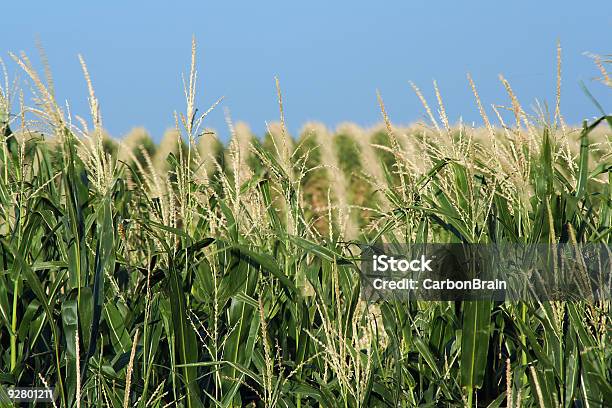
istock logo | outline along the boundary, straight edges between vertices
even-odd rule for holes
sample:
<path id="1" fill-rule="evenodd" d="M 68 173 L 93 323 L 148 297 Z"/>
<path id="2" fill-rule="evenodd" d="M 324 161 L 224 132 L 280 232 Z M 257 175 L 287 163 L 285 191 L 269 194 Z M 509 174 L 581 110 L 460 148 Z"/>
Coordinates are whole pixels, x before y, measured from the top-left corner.
<path id="1" fill-rule="evenodd" d="M 397 259 L 391 256 L 385 255 L 373 255 L 373 271 L 378 272 L 384 272 L 388 271 L 395 272 L 409 272 L 407 271 L 417 272 L 432 271 L 430 264 L 432 260 L 427 258 L 423 255 L 421 255 L 420 259 L 416 259 L 410 260 L 401 258 Z"/>

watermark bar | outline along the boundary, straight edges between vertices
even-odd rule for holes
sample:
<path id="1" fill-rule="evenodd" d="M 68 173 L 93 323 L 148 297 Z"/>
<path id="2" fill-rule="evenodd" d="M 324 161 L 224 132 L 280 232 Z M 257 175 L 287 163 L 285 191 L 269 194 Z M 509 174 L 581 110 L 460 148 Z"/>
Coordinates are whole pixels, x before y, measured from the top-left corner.
<path id="1" fill-rule="evenodd" d="M 554 245 L 542 244 L 402 244 L 386 245 L 361 246 L 361 272 L 362 298 L 370 301 L 387 300 L 471 300 L 524 301 L 579 300 L 594 301 L 611 299 L 612 273 L 612 246 L 605 244 L 558 244 Z"/>

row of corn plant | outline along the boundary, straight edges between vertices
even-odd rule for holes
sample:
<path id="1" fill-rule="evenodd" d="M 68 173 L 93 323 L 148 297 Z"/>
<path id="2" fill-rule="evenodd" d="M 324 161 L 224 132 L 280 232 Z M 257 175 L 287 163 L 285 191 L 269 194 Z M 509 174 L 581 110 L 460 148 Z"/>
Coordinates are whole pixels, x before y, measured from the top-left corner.
<path id="1" fill-rule="evenodd" d="M 105 139 L 100 109 L 87 68 L 82 61 L 91 109 L 90 122 L 74 117 L 57 103 L 51 81 L 39 76 L 25 55 L 11 56 L 33 83 L 34 107 L 26 106 L 7 79 L 0 94 L 0 383 L 5 386 L 54 387 L 57 407 L 117 407 L 411 407 L 415 406 L 600 407 L 612 400 L 612 356 L 609 300 L 568 302 L 412 301 L 365 302 L 361 296 L 358 243 L 455 242 L 478 243 L 609 243 L 612 222 L 611 155 L 609 132 L 592 140 L 612 119 L 604 115 L 576 130 L 565 124 L 558 107 L 552 117 L 527 115 L 507 81 L 501 78 L 512 106 L 484 108 L 473 82 L 469 80 L 486 127 L 451 126 L 436 83 L 437 118 L 417 87 L 430 125 L 410 130 L 393 127 L 379 96 L 384 125 L 364 142 L 347 131 L 329 141 L 319 127 L 294 143 L 287 131 L 279 85 L 280 122 L 269 127 L 268 136 L 262 142 L 228 119 L 233 139 L 225 149 L 204 126 L 207 112 L 199 114 L 195 106 L 197 82 L 194 42 L 190 71 L 185 81 L 186 108 L 175 115 L 176 129 L 165 137 L 164 148 L 155 148 L 141 133 L 112 147 Z M 0 402 L 12 405 L 2 387 Z M 491 111 L 500 123 L 492 126 Z"/>

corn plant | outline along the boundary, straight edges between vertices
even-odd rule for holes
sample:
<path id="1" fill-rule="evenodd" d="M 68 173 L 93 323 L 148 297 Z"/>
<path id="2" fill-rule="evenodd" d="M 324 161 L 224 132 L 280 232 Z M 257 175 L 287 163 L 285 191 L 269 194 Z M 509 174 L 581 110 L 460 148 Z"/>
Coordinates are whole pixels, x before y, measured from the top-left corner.
<path id="1" fill-rule="evenodd" d="M 208 110 L 199 116 L 195 106 L 196 76 L 194 43 L 190 71 L 185 82 L 186 111 L 175 114 L 176 128 L 159 148 L 152 147 L 146 134 L 135 135 L 113 150 L 104 135 L 99 106 L 86 65 L 82 61 L 91 109 L 91 124 L 76 121 L 56 103 L 53 88 L 31 66 L 26 56 L 12 56 L 33 83 L 34 107 L 15 102 L 8 80 L 0 91 L 0 383 L 6 386 L 54 387 L 57 407 L 412 407 L 416 406 L 599 407 L 612 401 L 612 357 L 609 298 L 598 301 L 497 302 L 489 301 L 365 301 L 362 296 L 357 238 L 366 243 L 609 243 L 612 220 L 610 125 L 612 117 L 604 115 L 575 129 L 565 124 L 558 108 L 552 117 L 527 115 L 506 79 L 500 78 L 511 102 L 510 118 L 495 107 L 496 126 L 480 100 L 475 84 L 469 78 L 485 127 L 451 126 L 436 83 L 438 119 L 417 87 L 430 123 L 417 129 L 394 128 L 379 97 L 384 126 L 368 132 L 341 132 L 337 136 L 307 131 L 295 144 L 286 129 L 279 85 L 280 124 L 272 125 L 263 143 L 242 126 L 232 127 L 233 141 L 224 147 L 204 124 Z M 359 210 L 358 224 L 346 213 L 350 207 Z M 2 387 L 0 397 L 3 404 L 12 405 Z"/>

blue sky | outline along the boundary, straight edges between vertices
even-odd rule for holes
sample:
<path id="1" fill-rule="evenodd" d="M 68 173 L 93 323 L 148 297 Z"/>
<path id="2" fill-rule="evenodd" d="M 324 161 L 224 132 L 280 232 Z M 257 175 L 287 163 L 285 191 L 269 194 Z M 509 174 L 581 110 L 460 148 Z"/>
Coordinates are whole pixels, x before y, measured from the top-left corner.
<path id="1" fill-rule="evenodd" d="M 612 16 L 605 1 L 589 1 L 587 5 L 572 1 L 514 1 L 505 3 L 488 1 L 317 1 L 181 1 L 171 2 L 111 0 L 94 5 L 77 1 L 33 2 L 7 2 L 3 4 L 0 28 L 0 54 L 14 74 L 18 72 L 7 51 L 25 51 L 37 61 L 36 38 L 40 39 L 49 57 L 60 100 L 69 99 L 73 112 L 87 114 L 87 92 L 76 54 L 85 56 L 101 106 L 105 127 L 117 137 L 135 126 L 145 126 L 156 139 L 173 123 L 173 111 L 184 110 L 181 75 L 188 70 L 192 34 L 197 37 L 199 74 L 198 105 L 203 111 L 220 96 L 226 96 L 222 106 L 210 115 L 207 124 L 227 136 L 223 107 L 227 107 L 234 121 L 246 121 L 259 135 L 265 130 L 265 122 L 279 119 L 273 77 L 279 76 L 284 95 L 286 117 L 290 131 L 297 132 L 307 120 L 319 120 L 331 127 L 348 120 L 367 127 L 381 121 L 376 99 L 376 88 L 383 94 L 392 122 L 408 123 L 423 119 L 423 109 L 408 83 L 412 79 L 433 102 L 432 80 L 437 79 L 451 120 L 480 121 L 466 77 L 468 71 L 473 75 L 484 103 L 508 104 L 498 73 L 504 73 L 525 106 L 532 106 L 536 99 L 554 105 L 556 40 L 561 40 L 564 55 L 562 112 L 571 124 L 598 113 L 579 88 L 582 79 L 606 109 L 612 109 L 612 93 L 592 80 L 598 73 L 585 52 L 612 54 Z"/>

